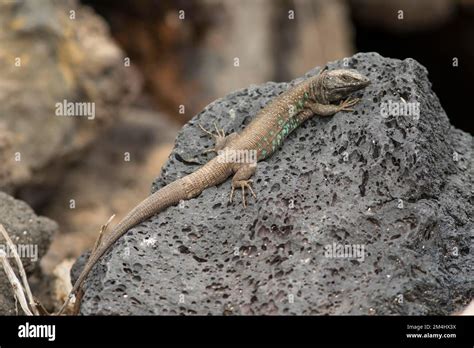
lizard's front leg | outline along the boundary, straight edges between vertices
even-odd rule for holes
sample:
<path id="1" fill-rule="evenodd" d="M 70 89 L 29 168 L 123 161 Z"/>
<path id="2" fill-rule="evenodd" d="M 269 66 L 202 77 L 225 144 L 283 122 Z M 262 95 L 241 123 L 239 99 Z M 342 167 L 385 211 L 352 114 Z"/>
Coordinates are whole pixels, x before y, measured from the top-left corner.
<path id="1" fill-rule="evenodd" d="M 206 130 L 203 126 L 199 124 L 199 127 L 206 133 L 215 140 L 215 147 L 204 151 L 203 153 L 216 152 L 216 153 L 220 150 L 224 149 L 229 143 L 229 142 L 237 136 L 237 133 L 232 133 L 226 136 L 225 133 L 224 129 L 218 129 L 217 125 L 214 122 L 214 126 L 217 133 L 213 133 L 208 130 Z"/>
<path id="2" fill-rule="evenodd" d="M 229 201 L 232 202 L 235 189 L 241 188 L 242 192 L 242 200 L 244 208 L 246 207 L 245 188 L 248 188 L 252 195 L 256 198 L 256 196 L 250 184 L 254 181 L 249 178 L 253 176 L 256 170 L 257 162 L 252 162 L 254 163 L 236 164 L 234 171 L 235 173 L 232 179 L 231 188 L 231 192 Z"/>
<path id="3" fill-rule="evenodd" d="M 360 100 L 358 97 L 353 99 L 349 99 L 341 101 L 339 105 L 329 104 L 323 104 L 316 102 L 310 103 L 308 106 L 314 113 L 320 116 L 330 116 L 340 111 L 354 111 L 351 107 L 358 103 Z"/>

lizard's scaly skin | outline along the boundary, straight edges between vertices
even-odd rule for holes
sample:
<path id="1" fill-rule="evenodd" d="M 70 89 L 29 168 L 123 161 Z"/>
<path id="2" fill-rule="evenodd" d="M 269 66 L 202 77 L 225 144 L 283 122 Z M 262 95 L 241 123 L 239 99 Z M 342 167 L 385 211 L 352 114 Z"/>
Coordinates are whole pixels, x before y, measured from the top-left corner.
<path id="1" fill-rule="evenodd" d="M 226 148 L 232 150 L 251 150 L 256 151 L 258 161 L 263 160 L 275 152 L 289 134 L 307 119 L 316 114 L 323 116 L 329 116 L 339 111 L 350 110 L 349 107 L 355 104 L 357 100 L 347 101 L 337 105 L 331 103 L 340 102 L 351 93 L 366 86 L 371 82 L 365 77 L 352 70 L 335 70 L 323 72 L 304 81 L 276 98 L 260 111 L 251 123 L 238 135 L 231 138 L 225 144 Z M 205 189 L 222 183 L 235 173 L 234 179 L 241 173 L 238 183 L 247 182 L 246 178 L 252 175 L 253 171 L 246 175 L 244 171 L 238 172 L 244 165 L 224 161 L 222 153 L 196 171 L 165 186 L 144 200 L 123 218 L 103 239 L 99 246 L 91 255 L 72 290 L 71 295 L 77 292 L 95 264 L 116 241 L 127 231 L 139 223 L 173 205 L 177 204 L 182 200 L 190 199 L 197 196 Z"/>

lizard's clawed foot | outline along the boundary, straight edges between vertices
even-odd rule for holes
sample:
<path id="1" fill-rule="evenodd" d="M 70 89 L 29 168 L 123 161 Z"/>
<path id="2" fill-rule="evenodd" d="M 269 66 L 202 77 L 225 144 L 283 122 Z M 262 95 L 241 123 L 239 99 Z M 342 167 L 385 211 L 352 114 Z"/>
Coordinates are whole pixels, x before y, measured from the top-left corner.
<path id="1" fill-rule="evenodd" d="M 339 104 L 339 111 L 354 111 L 351 107 L 357 104 L 360 100 L 360 98 L 355 98 L 351 99 L 347 99 L 343 101 Z"/>
<path id="2" fill-rule="evenodd" d="M 215 139 L 221 138 L 225 138 L 225 133 L 224 129 L 218 129 L 218 128 L 215 122 L 214 124 L 214 128 L 215 126 L 216 133 L 212 133 L 212 132 L 206 129 L 200 124 L 199 125 L 200 128 L 211 137 Z"/>
<path id="3" fill-rule="evenodd" d="M 211 149 L 206 150 L 201 153 L 205 154 L 211 152 L 216 152 L 216 154 L 218 150 L 218 146 L 220 149 L 225 142 L 226 137 L 224 129 L 219 130 L 215 122 L 214 124 L 214 128 L 215 126 L 216 133 L 212 133 L 212 132 L 206 129 L 200 124 L 199 125 L 200 128 L 211 137 L 213 138 L 216 144 L 216 147 Z"/>
<path id="4" fill-rule="evenodd" d="M 232 202 L 235 189 L 239 187 L 241 188 L 242 192 L 242 197 L 243 207 L 246 208 L 247 204 L 246 205 L 245 191 L 245 187 L 246 189 L 247 187 L 255 199 L 256 195 L 253 190 L 250 184 L 254 181 L 250 179 L 251 180 L 241 180 L 233 182 L 232 185 L 229 202 Z"/>

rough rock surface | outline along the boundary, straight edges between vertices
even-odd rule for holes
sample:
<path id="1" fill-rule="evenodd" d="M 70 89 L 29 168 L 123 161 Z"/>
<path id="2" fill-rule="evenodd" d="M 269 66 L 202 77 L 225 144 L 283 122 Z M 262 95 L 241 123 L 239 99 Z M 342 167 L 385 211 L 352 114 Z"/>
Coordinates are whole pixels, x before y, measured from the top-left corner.
<path id="1" fill-rule="evenodd" d="M 13 242 L 17 246 L 33 246 L 30 258 L 22 258 L 22 262 L 25 268 L 26 273 L 30 275 L 40 270 L 40 260 L 47 251 L 54 235 L 58 228 L 56 223 L 48 218 L 36 216 L 31 208 L 23 201 L 17 200 L 0 191 L 0 222 L 5 228 Z M 0 315 L 13 315 L 16 313 L 15 308 L 15 300 L 11 286 L 4 273 L 3 267 L 0 263 Z M 6 244 L 2 237 L 0 237 L 0 243 L 2 250 L 6 251 Z M 14 260 L 10 258 L 12 267 L 16 268 Z M 37 249 L 37 260 L 34 250 Z M 22 313 L 18 304 L 19 312 Z"/>
<path id="2" fill-rule="evenodd" d="M 253 183 L 259 198 L 243 210 L 239 194 L 233 204 L 228 204 L 230 182 L 207 190 L 199 197 L 170 208 L 128 232 L 102 260 L 85 284 L 86 291 L 81 310 L 82 314 L 416 314 L 447 314 L 463 308 L 473 296 L 471 239 L 473 226 L 472 175 L 472 136 L 451 127 L 447 117 L 431 88 L 426 69 L 412 59 L 400 60 L 384 58 L 375 53 L 366 53 L 328 64 L 330 69 L 346 67 L 355 69 L 371 78 L 372 84 L 360 94 L 363 99 L 351 113 L 340 113 L 328 118 L 314 118 L 292 134 L 279 151 L 266 161 L 259 164 Z M 183 128 L 177 139 L 175 149 L 152 190 L 198 168 L 181 159 L 194 157 L 204 163 L 210 155 L 200 155 L 201 151 L 211 145 L 211 141 L 197 126 L 198 122 L 208 127 L 215 121 L 228 132 L 239 131 L 261 107 L 296 82 L 290 83 L 269 83 L 240 90 L 212 103 Z M 380 111 L 383 103 L 400 101 L 419 102 L 420 116 L 383 116 Z M 327 245 L 364 245 L 364 258 L 331 258 L 325 253 Z"/>
<path id="3" fill-rule="evenodd" d="M 18 187 L 25 191 L 25 184 L 41 186 L 46 189 L 45 184 L 55 186 L 65 166 L 83 149 L 99 136 L 102 126 L 113 121 L 118 108 L 129 103 L 135 76 L 131 69 L 124 67 L 124 55 L 111 39 L 105 22 L 88 8 L 80 5 L 76 0 L 47 0 L 41 1 L 14 1 L 0 2 L 0 39 L 2 46 L 0 53 L 0 123 L 0 133 L 12 133 L 7 144 L 0 139 L 0 158 L 16 158 L 14 162 L 2 162 L 0 169 L 0 190 L 11 191 Z M 56 116 L 56 104 L 66 102 L 95 103 L 95 118 Z M 36 191 L 27 200 L 33 203 L 43 197 Z"/>

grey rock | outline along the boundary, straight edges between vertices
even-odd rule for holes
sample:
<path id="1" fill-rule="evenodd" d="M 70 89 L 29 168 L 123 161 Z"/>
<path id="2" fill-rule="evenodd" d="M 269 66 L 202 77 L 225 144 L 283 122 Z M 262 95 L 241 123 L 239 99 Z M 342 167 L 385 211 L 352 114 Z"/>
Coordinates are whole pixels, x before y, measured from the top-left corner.
<path id="1" fill-rule="evenodd" d="M 27 275 L 40 271 L 40 260 L 46 253 L 51 243 L 54 234 L 58 228 L 57 224 L 53 221 L 47 218 L 37 216 L 29 206 L 24 202 L 16 199 L 0 191 L 0 222 L 4 227 L 15 245 L 22 248 L 25 252 L 25 257 L 20 256 Z M 0 315 L 12 315 L 16 314 L 16 308 L 14 295 L 11 285 L 5 275 L 2 265 L 0 263 Z M 0 236 L 0 248 L 5 251 L 8 251 L 5 241 Z M 13 258 L 9 258 L 11 266 L 16 270 L 16 264 Z M 22 313 L 19 305 L 17 305 L 20 314 Z"/>
<path id="2" fill-rule="evenodd" d="M 87 261 L 90 256 L 91 251 L 89 250 L 78 257 L 72 267 L 70 271 L 71 282 L 74 284 L 79 277 L 82 270 L 87 262 Z"/>
<path id="3" fill-rule="evenodd" d="M 330 69 L 346 67 L 355 69 L 371 78 L 372 84 L 358 95 L 363 98 L 351 113 L 338 113 L 333 117 L 312 119 L 291 135 L 280 150 L 265 162 L 259 163 L 253 184 L 259 198 L 243 210 L 239 194 L 233 204 L 228 204 L 229 182 L 207 190 L 197 198 L 167 210 L 130 230 L 99 263 L 86 283 L 81 313 L 130 315 L 155 314 L 401 314 L 413 315 L 448 314 L 460 309 L 473 297 L 471 239 L 473 226 L 472 173 L 472 136 L 452 127 L 431 87 L 425 68 L 412 59 L 400 60 L 384 58 L 375 53 L 365 53 L 328 64 Z M 153 191 L 198 168 L 182 159 L 194 158 L 204 164 L 212 155 L 201 155 L 202 150 L 211 146 L 211 141 L 197 126 L 198 122 L 209 128 L 214 121 L 228 132 L 241 130 L 263 106 L 299 80 L 289 83 L 269 83 L 240 90 L 212 103 L 186 125 L 178 135 L 174 151 L 153 186 Z M 420 116 L 383 116 L 380 111 L 384 103 L 401 101 L 419 102 Z M 364 257 L 331 257 L 326 253 L 334 245 L 360 245 L 364 247 Z M 306 76 L 315 74 L 319 69 L 313 69 Z"/>

